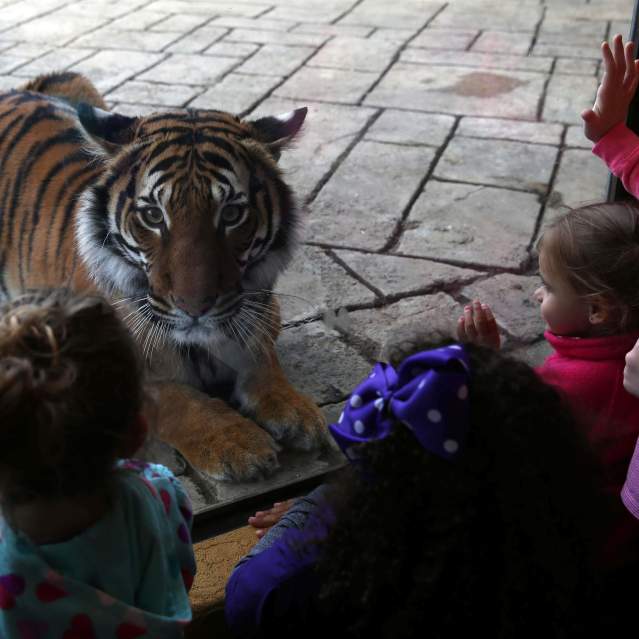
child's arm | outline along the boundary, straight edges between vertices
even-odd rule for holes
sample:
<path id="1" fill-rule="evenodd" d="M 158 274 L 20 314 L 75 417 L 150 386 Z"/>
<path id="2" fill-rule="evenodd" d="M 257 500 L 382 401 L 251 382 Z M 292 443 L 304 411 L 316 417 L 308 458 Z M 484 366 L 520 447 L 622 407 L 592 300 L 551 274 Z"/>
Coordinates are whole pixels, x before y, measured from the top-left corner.
<path id="1" fill-rule="evenodd" d="M 585 135 L 594 142 L 593 153 L 602 159 L 613 174 L 620 178 L 627 191 L 639 198 L 639 137 L 627 128 L 625 124 L 630 103 L 636 90 L 639 79 L 639 61 L 634 60 L 634 49 L 632 43 L 627 43 L 624 48 L 622 37 L 618 35 L 613 39 L 612 48 L 605 41 L 602 45 L 602 53 L 605 72 L 592 109 L 585 110 L 582 114 Z"/>
<path id="2" fill-rule="evenodd" d="M 624 48 L 621 34 L 613 38 L 612 49 L 606 41 L 601 45 L 604 68 L 604 73 L 601 84 L 598 89 L 593 107 L 582 112 L 581 116 L 584 121 L 584 132 L 587 138 L 596 143 L 619 123 L 624 123 L 627 117 L 629 106 L 636 90 L 639 79 L 639 60 L 634 60 L 634 47 L 632 42 L 627 42 Z"/>
<path id="3" fill-rule="evenodd" d="M 489 306 L 480 302 L 479 300 L 475 300 L 472 304 L 466 305 L 464 309 L 464 314 L 459 318 L 457 328 L 457 335 L 459 340 L 463 342 L 468 342 L 492 348 L 496 350 L 500 348 L 501 342 L 498 327 L 495 319 Z"/>

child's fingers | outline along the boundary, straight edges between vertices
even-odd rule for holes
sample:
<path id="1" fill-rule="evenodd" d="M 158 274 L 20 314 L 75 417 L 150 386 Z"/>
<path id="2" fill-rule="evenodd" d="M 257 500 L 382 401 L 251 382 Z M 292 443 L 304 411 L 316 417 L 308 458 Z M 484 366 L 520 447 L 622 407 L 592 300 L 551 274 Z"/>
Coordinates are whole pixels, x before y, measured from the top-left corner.
<path id="1" fill-rule="evenodd" d="M 632 42 L 628 42 L 624 49 L 626 71 L 623 83 L 624 90 L 629 93 L 633 88 L 633 86 L 637 72 L 634 57 L 634 46 Z"/>
<path id="2" fill-rule="evenodd" d="M 467 337 L 470 341 L 477 337 L 477 333 L 476 328 L 474 323 L 473 310 L 472 305 L 467 305 L 464 309 L 464 323 Z"/>
<path id="3" fill-rule="evenodd" d="M 587 109 L 581 112 L 581 117 L 584 121 L 586 124 L 590 124 L 594 123 L 597 119 L 598 117 L 595 112 L 591 109 Z"/>
<path id="4" fill-rule="evenodd" d="M 459 341 L 466 341 L 467 337 L 465 327 L 465 321 L 463 315 L 458 319 L 456 331 L 457 337 Z"/>
<path id="5" fill-rule="evenodd" d="M 616 72 L 620 78 L 624 77 L 626 69 L 626 62 L 624 49 L 622 36 L 618 33 L 613 39 L 613 53 Z"/>
<path id="6" fill-rule="evenodd" d="M 614 74 L 615 68 L 615 63 L 612 51 L 608 42 L 603 42 L 601 46 L 604 69 L 604 72 L 609 75 Z"/>

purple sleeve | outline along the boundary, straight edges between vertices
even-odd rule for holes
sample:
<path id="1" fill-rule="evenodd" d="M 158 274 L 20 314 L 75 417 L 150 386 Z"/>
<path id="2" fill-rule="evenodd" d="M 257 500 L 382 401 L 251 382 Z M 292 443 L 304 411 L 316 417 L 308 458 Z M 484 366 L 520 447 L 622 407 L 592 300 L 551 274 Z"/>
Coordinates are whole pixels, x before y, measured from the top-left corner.
<path id="1" fill-rule="evenodd" d="M 303 618 L 320 586 L 314 569 L 321 554 L 323 541 L 329 532 L 330 524 L 318 515 L 310 518 L 304 529 L 291 528 L 270 547 L 239 564 L 232 574 L 226 586 L 225 611 L 227 623 L 234 635 L 244 638 L 274 635 L 284 619 L 292 624 L 296 618 Z"/>

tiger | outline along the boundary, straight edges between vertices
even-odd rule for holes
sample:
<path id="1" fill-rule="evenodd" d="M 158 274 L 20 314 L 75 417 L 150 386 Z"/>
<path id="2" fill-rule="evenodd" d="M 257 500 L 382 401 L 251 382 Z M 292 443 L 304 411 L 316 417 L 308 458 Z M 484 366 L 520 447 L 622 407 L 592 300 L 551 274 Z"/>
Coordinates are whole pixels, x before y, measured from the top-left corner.
<path id="1" fill-rule="evenodd" d="M 147 381 L 157 396 L 157 436 L 177 449 L 192 466 L 215 480 L 254 481 L 273 474 L 279 466 L 278 452 L 284 447 L 310 451 L 326 444 L 326 424 L 322 412 L 311 399 L 294 389 L 282 369 L 274 346 L 281 329 L 280 309 L 273 289 L 299 243 L 300 214 L 292 191 L 277 164 L 281 154 L 300 132 L 308 109 L 250 120 L 220 110 L 178 109 L 133 117 L 109 111 L 102 96 L 86 77 L 74 72 L 57 72 L 37 77 L 17 89 L 0 94 L 0 297 L 11 298 L 29 290 L 57 287 L 105 295 L 129 325 L 147 365 Z"/>

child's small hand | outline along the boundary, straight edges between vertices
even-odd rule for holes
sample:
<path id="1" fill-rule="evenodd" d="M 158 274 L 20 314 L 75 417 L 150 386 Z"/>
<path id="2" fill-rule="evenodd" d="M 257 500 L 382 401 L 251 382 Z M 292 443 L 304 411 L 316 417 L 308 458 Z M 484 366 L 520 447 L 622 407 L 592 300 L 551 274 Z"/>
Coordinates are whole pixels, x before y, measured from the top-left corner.
<path id="1" fill-rule="evenodd" d="M 263 537 L 267 530 L 278 522 L 294 503 L 297 499 L 290 499 L 283 502 L 278 502 L 274 503 L 273 507 L 267 510 L 256 512 L 254 516 L 248 518 L 248 522 L 252 527 L 256 528 L 256 533 L 258 538 Z"/>
<path id="2" fill-rule="evenodd" d="M 624 375 L 623 384 L 625 389 L 634 396 L 639 397 L 639 340 L 638 340 L 632 350 L 626 354 L 625 359 L 626 364 L 624 370 Z"/>
<path id="3" fill-rule="evenodd" d="M 459 318 L 457 328 L 458 339 L 463 342 L 469 342 L 499 350 L 501 342 L 497 324 L 491 310 L 487 304 L 481 304 L 480 300 L 476 300 L 471 304 L 465 306 L 463 315 Z"/>
<path id="4" fill-rule="evenodd" d="M 621 122 L 625 122 L 630 104 L 636 90 L 639 79 L 639 60 L 634 60 L 634 48 L 632 42 L 627 42 L 624 48 L 622 35 L 616 35 L 612 42 L 612 49 L 606 41 L 602 45 L 602 54 L 605 73 L 598 89 L 594 106 L 582 112 L 581 116 L 584 121 L 584 133 L 589 140 L 596 142 L 615 126 Z"/>

